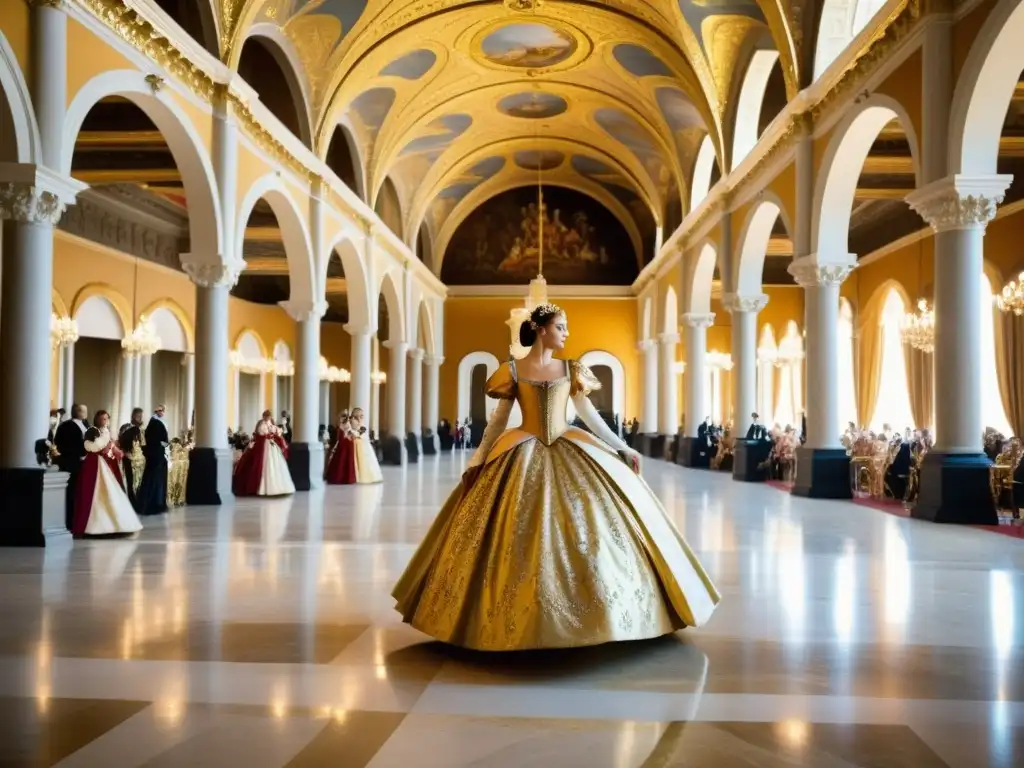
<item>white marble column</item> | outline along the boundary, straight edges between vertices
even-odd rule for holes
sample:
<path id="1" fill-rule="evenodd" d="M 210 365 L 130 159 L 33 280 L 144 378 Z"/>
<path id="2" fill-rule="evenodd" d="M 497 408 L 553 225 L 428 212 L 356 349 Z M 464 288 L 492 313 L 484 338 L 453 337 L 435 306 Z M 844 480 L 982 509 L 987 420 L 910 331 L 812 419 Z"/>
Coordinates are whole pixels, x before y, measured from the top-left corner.
<path id="1" fill-rule="evenodd" d="M 705 381 L 707 376 L 706 357 L 706 345 L 707 329 L 714 323 L 715 313 L 700 314 L 689 313 L 682 315 L 681 319 L 686 331 L 686 377 L 684 422 L 686 437 L 696 437 L 698 427 L 708 415 L 707 388 Z"/>
<path id="2" fill-rule="evenodd" d="M 369 413 L 370 428 L 378 439 L 380 435 L 380 412 L 381 390 L 381 383 L 373 380 L 371 389 Z M 352 406 L 355 407 L 363 407 L 361 406 Z"/>
<path id="3" fill-rule="evenodd" d="M 134 404 L 132 397 L 132 384 L 133 354 L 124 350 L 121 357 L 119 374 L 120 382 L 120 393 L 119 412 L 117 420 L 118 427 L 129 422 Z"/>
<path id="4" fill-rule="evenodd" d="M 186 269 L 197 286 L 195 373 L 196 447 L 227 450 L 228 408 L 229 345 L 228 336 L 228 305 L 229 289 L 236 281 L 242 266 L 229 267 L 216 265 L 203 268 L 194 268 L 186 262 Z"/>
<path id="5" fill-rule="evenodd" d="M 425 355 L 424 350 L 417 348 L 409 349 L 407 376 L 408 408 L 407 429 L 415 434 L 418 441 L 422 433 L 423 422 L 422 413 L 423 382 L 422 373 L 422 362 Z"/>
<path id="6" fill-rule="evenodd" d="M 318 425 L 326 425 L 330 423 L 329 402 L 329 391 L 331 384 L 328 380 L 321 380 L 319 383 L 319 406 Z"/>
<path id="7" fill-rule="evenodd" d="M 723 306 L 732 315 L 731 355 L 733 362 L 733 432 L 737 435 L 745 434 L 751 422 L 751 414 L 758 410 L 757 399 L 757 315 L 767 304 L 768 296 L 764 294 L 745 296 L 734 294 L 727 294 L 723 299 Z"/>
<path id="8" fill-rule="evenodd" d="M 33 0 L 30 25 L 33 54 L 31 61 L 29 81 L 41 140 L 42 162 L 48 168 L 57 169 L 62 167 L 63 135 L 67 101 L 67 16 L 62 8 L 62 0 Z"/>
<path id="9" fill-rule="evenodd" d="M 434 356 L 427 356 L 424 361 L 426 366 L 424 394 L 425 400 L 425 426 L 431 430 L 434 436 L 435 448 L 439 447 L 437 431 L 440 419 L 439 408 L 439 377 L 440 367 L 443 362 L 443 358 Z"/>
<path id="10" fill-rule="evenodd" d="M 51 381 L 52 349 L 50 345 L 50 318 L 51 312 L 53 229 L 65 206 L 54 194 L 32 185 L 12 183 L 0 186 L 0 219 L 4 219 L 2 233 L 2 273 L 0 307 L 0 389 L 3 393 L 5 426 L 0 432 L 0 466 L 7 468 L 36 468 L 34 441 L 47 435 L 50 405 L 50 388 L 45 383 Z"/>
<path id="11" fill-rule="evenodd" d="M 154 406 L 153 397 L 153 379 L 152 375 L 153 361 L 153 354 L 146 354 L 141 357 L 141 405 L 147 418 L 152 414 Z"/>
<path id="12" fill-rule="evenodd" d="M 63 372 L 62 381 L 64 389 L 62 394 L 63 406 L 67 411 L 69 415 L 74 402 L 75 388 L 75 343 L 74 342 L 63 345 L 61 353 L 62 359 L 62 370 Z"/>
<path id="13" fill-rule="evenodd" d="M 234 431 L 242 427 L 241 420 L 241 372 L 239 368 L 232 366 L 231 371 L 231 386 L 233 407 L 232 410 L 230 428 Z M 245 429 L 252 428 L 246 425 Z"/>
<path id="14" fill-rule="evenodd" d="M 320 390 L 319 374 L 320 358 L 320 337 L 321 319 L 326 309 L 326 301 L 308 302 L 285 302 L 283 306 L 297 323 L 297 350 L 292 387 L 292 397 L 295 407 L 292 424 L 293 435 L 289 453 L 289 464 L 297 490 L 313 490 L 323 487 L 324 450 L 318 438 Z"/>
<path id="15" fill-rule="evenodd" d="M 814 255 L 793 260 L 788 270 L 805 290 L 806 344 L 806 379 L 811 385 L 808 389 L 806 414 L 807 424 L 806 448 L 817 450 L 834 450 L 840 448 L 838 389 L 838 338 L 839 286 L 853 270 L 852 256 L 847 257 L 848 263 L 820 263 Z"/>
<path id="16" fill-rule="evenodd" d="M 405 405 L 407 342 L 399 341 L 388 341 L 383 344 L 390 352 L 390 369 L 388 373 L 387 389 L 389 398 L 387 414 L 388 420 L 388 432 L 391 436 L 399 438 L 403 445 L 403 464 L 405 455 L 404 448 L 404 443 L 406 432 Z"/>
<path id="17" fill-rule="evenodd" d="M 185 368 L 185 412 L 183 418 L 186 430 L 194 426 L 193 413 L 195 406 L 195 356 L 192 352 L 184 354 Z"/>
<path id="18" fill-rule="evenodd" d="M 372 369 L 371 358 L 371 335 L 368 328 L 363 327 L 345 326 L 351 337 L 350 384 L 350 399 L 349 406 L 350 410 L 357 407 L 365 409 L 369 408 Z"/>
<path id="19" fill-rule="evenodd" d="M 658 346 L 660 351 L 659 378 L 660 382 L 658 411 L 660 418 L 659 433 L 667 437 L 671 437 L 677 434 L 679 427 L 678 399 L 677 386 L 678 378 L 675 371 L 677 348 L 679 341 L 679 335 L 674 333 L 667 333 L 658 335 Z"/>
<path id="20" fill-rule="evenodd" d="M 643 396 L 640 433 L 648 435 L 657 434 L 659 426 L 658 419 L 658 348 L 655 340 L 651 339 L 639 343 L 639 347 L 643 356 Z"/>
<path id="21" fill-rule="evenodd" d="M 935 276 L 934 287 L 935 341 L 934 359 L 936 452 L 948 454 L 981 454 L 983 427 L 981 411 L 980 293 L 983 270 L 985 228 L 994 215 L 1012 176 L 967 177 L 959 176 L 938 180 L 908 196 L 908 202 L 931 226 L 935 233 Z"/>

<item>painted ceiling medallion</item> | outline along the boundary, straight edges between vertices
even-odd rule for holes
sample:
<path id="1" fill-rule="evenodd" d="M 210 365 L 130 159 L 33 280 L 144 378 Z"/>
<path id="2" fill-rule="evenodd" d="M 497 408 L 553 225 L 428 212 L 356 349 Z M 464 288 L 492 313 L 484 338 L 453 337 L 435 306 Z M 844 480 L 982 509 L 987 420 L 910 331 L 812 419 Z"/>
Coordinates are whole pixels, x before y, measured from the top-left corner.
<path id="1" fill-rule="evenodd" d="M 522 168 L 528 170 L 538 170 L 547 171 L 559 167 L 564 161 L 565 157 L 563 153 L 555 150 L 524 150 L 515 153 L 514 158 L 517 165 Z"/>
<path id="2" fill-rule="evenodd" d="M 533 91 L 509 95 L 501 99 L 498 104 L 498 109 L 501 113 L 511 117 L 530 119 L 537 119 L 550 118 L 564 113 L 569 108 L 566 100 L 554 94 L 538 91 Z"/>
<path id="3" fill-rule="evenodd" d="M 486 35 L 480 43 L 481 56 L 490 63 L 504 67 L 526 69 L 543 69 L 563 63 L 575 53 L 578 46 L 575 37 L 566 30 L 545 23 L 531 22 L 515 22 L 502 26 Z"/>

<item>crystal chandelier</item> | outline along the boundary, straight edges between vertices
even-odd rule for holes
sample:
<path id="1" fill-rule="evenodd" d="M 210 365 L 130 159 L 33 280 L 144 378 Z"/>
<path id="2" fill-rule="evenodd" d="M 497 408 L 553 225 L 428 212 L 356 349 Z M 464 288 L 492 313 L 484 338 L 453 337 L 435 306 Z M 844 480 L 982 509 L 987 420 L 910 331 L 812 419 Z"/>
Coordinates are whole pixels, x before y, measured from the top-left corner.
<path id="1" fill-rule="evenodd" d="M 1001 311 L 1009 313 L 1010 312 L 1018 316 L 1024 315 L 1024 272 L 1020 272 L 1016 280 L 1010 280 L 1002 289 L 1001 293 L 996 295 L 995 300 L 996 305 Z"/>
<path id="2" fill-rule="evenodd" d="M 162 343 L 154 328 L 152 322 L 143 314 L 139 319 L 139 323 L 132 332 L 122 340 L 121 344 L 123 349 L 132 354 L 143 355 L 153 355 L 162 348 Z"/>
<path id="3" fill-rule="evenodd" d="M 345 369 L 334 366 L 330 366 L 325 358 L 321 357 L 319 369 L 319 380 L 333 383 L 342 382 L 349 382 L 351 379 L 349 372 Z"/>
<path id="4" fill-rule="evenodd" d="M 916 312 L 909 312 L 905 314 L 901 327 L 901 336 L 904 342 L 914 348 L 926 353 L 934 352 L 935 329 L 934 312 L 929 306 L 928 301 L 922 298 L 918 302 Z"/>
<path id="5" fill-rule="evenodd" d="M 77 323 L 72 317 L 58 317 L 55 313 L 51 313 L 51 331 L 50 335 L 51 347 L 55 348 L 72 344 L 76 342 L 79 338 L 79 332 Z"/>

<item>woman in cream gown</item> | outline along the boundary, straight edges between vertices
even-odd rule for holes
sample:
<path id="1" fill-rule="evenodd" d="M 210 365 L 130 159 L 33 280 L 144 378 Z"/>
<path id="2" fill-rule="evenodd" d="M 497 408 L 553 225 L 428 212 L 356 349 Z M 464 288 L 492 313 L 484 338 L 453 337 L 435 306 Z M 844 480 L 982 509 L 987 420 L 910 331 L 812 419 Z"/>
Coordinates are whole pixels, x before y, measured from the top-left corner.
<path id="1" fill-rule="evenodd" d="M 261 421 L 255 426 L 252 441 L 235 466 L 233 478 L 233 491 L 236 496 L 282 496 L 294 494 L 296 490 L 292 479 L 287 461 L 287 453 L 288 449 L 280 430 L 273 422 L 271 411 L 264 411 Z"/>
<path id="2" fill-rule="evenodd" d="M 109 414 L 101 409 L 94 417 L 94 426 L 85 432 L 84 443 L 86 453 L 75 489 L 75 510 L 71 530 L 75 538 L 98 536 L 128 535 L 142 530 L 142 526 L 125 489 L 121 465 L 122 453 L 117 442 L 112 437 L 109 430 Z"/>
<path id="3" fill-rule="evenodd" d="M 498 651 L 574 647 L 657 637 L 706 622 L 720 598 L 714 585 L 639 473 L 639 457 L 608 428 L 586 396 L 601 385 L 584 364 L 552 358 L 568 336 L 565 317 L 558 307 L 548 304 L 537 307 L 520 330 L 520 343 L 532 348 L 524 361 L 504 363 L 487 382 L 487 395 L 500 400 L 461 482 L 450 496 L 392 593 L 407 624 L 442 641 L 475 650 Z M 569 398 L 592 434 L 568 425 L 566 415 Z M 520 403 L 523 426 L 504 431 L 513 402 Z"/>
<path id="4" fill-rule="evenodd" d="M 362 408 L 353 408 L 349 422 L 349 433 L 352 439 L 355 464 L 355 483 L 360 484 L 372 484 L 382 482 L 383 478 L 378 460 L 364 424 L 364 413 Z"/>

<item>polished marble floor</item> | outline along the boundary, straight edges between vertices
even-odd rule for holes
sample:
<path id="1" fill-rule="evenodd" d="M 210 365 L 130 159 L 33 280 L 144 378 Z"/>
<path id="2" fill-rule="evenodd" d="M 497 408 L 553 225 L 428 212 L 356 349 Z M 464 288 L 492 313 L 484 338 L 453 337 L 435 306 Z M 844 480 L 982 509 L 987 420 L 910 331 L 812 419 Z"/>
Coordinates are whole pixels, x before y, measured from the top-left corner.
<path id="1" fill-rule="evenodd" d="M 281 500 L 242 500 L 223 508 L 190 508 L 151 520 L 136 540 L 68 542 L 42 550 L 0 550 L 0 766 L 262 766 L 574 768 L 728 768 L 738 766 L 970 768 L 1024 766 L 1024 541 L 973 529 L 930 525 L 843 502 L 811 502 L 762 485 L 737 484 L 725 475 L 648 462 L 643 472 L 724 594 L 709 625 L 654 642 L 545 654 L 485 656 L 447 649 L 399 623 L 388 592 L 458 476 L 465 457 L 446 456 L 404 470 L 386 468 L 382 487 L 338 487 Z"/>

